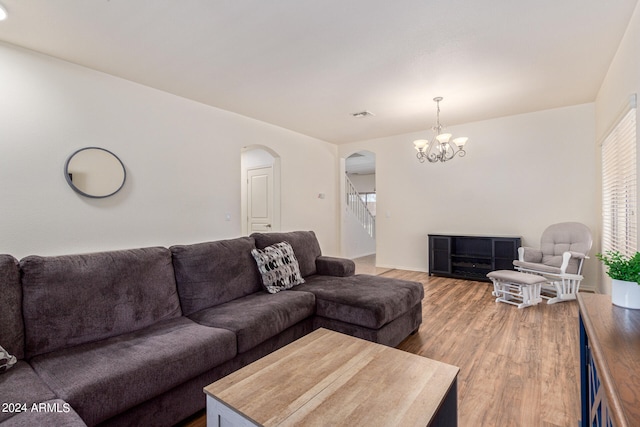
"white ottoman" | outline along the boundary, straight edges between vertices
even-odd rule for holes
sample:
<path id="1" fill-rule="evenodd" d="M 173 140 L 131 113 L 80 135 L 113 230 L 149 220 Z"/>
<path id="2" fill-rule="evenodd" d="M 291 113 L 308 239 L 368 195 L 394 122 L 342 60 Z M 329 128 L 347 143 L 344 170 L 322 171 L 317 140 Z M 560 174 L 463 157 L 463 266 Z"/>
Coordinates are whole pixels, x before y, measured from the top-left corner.
<path id="1" fill-rule="evenodd" d="M 524 273 L 512 270 L 499 270 L 488 273 L 487 276 L 492 280 L 494 287 L 492 295 L 497 297 L 495 302 L 502 302 L 515 305 L 519 308 L 535 305 L 542 301 L 540 294 L 542 284 L 548 282 L 544 277 L 537 275 Z"/>

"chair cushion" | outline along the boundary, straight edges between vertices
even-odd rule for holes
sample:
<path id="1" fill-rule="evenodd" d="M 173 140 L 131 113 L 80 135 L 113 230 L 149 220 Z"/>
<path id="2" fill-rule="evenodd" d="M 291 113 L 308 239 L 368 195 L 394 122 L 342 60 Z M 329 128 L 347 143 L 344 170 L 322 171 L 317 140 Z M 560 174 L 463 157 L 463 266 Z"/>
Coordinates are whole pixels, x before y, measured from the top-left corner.
<path id="1" fill-rule="evenodd" d="M 315 300 L 313 293 L 286 291 L 272 294 L 262 291 L 218 306 L 203 310 L 190 316 L 192 320 L 204 325 L 227 329 L 237 334 L 238 353 L 243 353 L 268 339 L 277 335 L 286 329 L 314 314 Z"/>
<path id="2" fill-rule="evenodd" d="M 96 342 L 37 356 L 31 360 L 34 369 L 51 389 L 74 408 L 87 424 L 94 425 L 164 392 L 236 356 L 236 336 L 230 331 L 202 326 L 184 317 L 163 321 L 142 330 Z"/>
<path id="3" fill-rule="evenodd" d="M 215 306 L 262 290 L 259 272 L 250 251 L 256 248 L 254 239 L 250 237 L 244 237 L 234 239 L 188 245 L 177 245 L 170 248 L 172 254 L 175 273 L 183 314 L 187 316 L 203 309 Z"/>
<path id="4" fill-rule="evenodd" d="M 543 254 L 542 263 L 551 267 L 560 267 L 563 253 L 569 251 L 586 254 L 590 251 L 592 244 L 592 238 L 590 230 L 586 225 L 575 222 L 566 222 L 552 225 L 545 229 L 541 237 L 541 244 L 540 248 Z M 578 273 L 580 262 L 577 258 L 572 258 L 565 272 L 574 274 Z"/>
<path id="5" fill-rule="evenodd" d="M 420 283 L 370 275 L 357 275 L 340 278 L 316 275 L 306 279 L 306 283 L 298 286 L 289 292 L 305 291 L 313 293 L 316 297 L 316 315 L 374 329 L 378 329 L 404 314 L 421 302 L 424 295 L 424 288 Z"/>
<path id="6" fill-rule="evenodd" d="M 316 260 L 321 254 L 321 250 L 314 231 L 296 231 L 294 232 L 268 233 L 254 233 L 250 236 L 255 239 L 257 249 L 263 249 L 268 246 L 281 242 L 286 241 L 292 246 L 297 259 L 302 277 L 305 277 L 316 274 Z"/>
<path id="7" fill-rule="evenodd" d="M 523 262 L 525 261 L 514 260 L 513 263 L 514 266 L 542 273 L 561 274 L 561 269 L 558 267 L 561 263 L 557 266 L 549 265 L 543 263 Z"/>
<path id="8" fill-rule="evenodd" d="M 142 329 L 164 319 L 180 317 L 181 313 L 170 251 L 165 248 L 156 247 L 87 254 L 48 257 L 32 256 L 21 259 L 23 294 L 23 309 L 26 341 L 25 350 L 27 358 L 53 351 L 99 340 Z"/>
<path id="9" fill-rule="evenodd" d="M 40 379 L 30 365 L 24 361 L 18 361 L 14 367 L 4 373 L 0 374 L 0 404 L 24 404 L 28 410 L 33 403 L 47 401 L 56 397 L 52 390 Z M 16 411 L 1 410 L 5 407 L 0 405 L 0 423 L 16 414 Z"/>
<path id="10" fill-rule="evenodd" d="M 262 283 L 268 292 L 274 294 L 282 290 L 290 289 L 294 286 L 305 282 L 301 276 L 297 259 L 290 244 L 286 242 L 280 242 L 262 249 L 253 249 L 251 253 L 256 262 L 262 278 Z"/>
<path id="11" fill-rule="evenodd" d="M 540 263 L 542 262 L 543 252 L 538 249 L 536 249 L 528 247 L 522 247 L 523 252 L 522 256 L 524 262 Z"/>
<path id="12" fill-rule="evenodd" d="M 13 355 L 18 359 L 24 358 L 24 330 L 22 306 L 22 289 L 20 281 L 20 274 L 18 261 L 13 257 L 9 255 L 0 255 L 0 345 L 6 349 L 6 351 Z"/>

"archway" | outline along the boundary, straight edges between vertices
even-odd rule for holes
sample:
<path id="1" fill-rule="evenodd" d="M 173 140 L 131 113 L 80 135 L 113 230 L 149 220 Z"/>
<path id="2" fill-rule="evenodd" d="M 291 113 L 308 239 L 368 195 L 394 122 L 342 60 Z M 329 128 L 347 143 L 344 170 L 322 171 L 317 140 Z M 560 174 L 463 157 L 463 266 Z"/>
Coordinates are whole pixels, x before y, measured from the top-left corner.
<path id="1" fill-rule="evenodd" d="M 344 159 L 344 164 L 342 194 L 342 221 L 341 240 L 343 256 L 352 259 L 357 259 L 365 257 L 373 260 L 371 265 L 375 266 L 376 237 L 376 155 L 372 152 L 364 150 L 354 153 Z"/>
<path id="2" fill-rule="evenodd" d="M 252 145 L 241 148 L 241 199 L 242 235 L 248 235 L 254 232 L 265 232 L 280 231 L 281 212 L 280 193 L 281 176 L 280 169 L 280 157 L 277 152 L 268 147 L 260 145 Z"/>

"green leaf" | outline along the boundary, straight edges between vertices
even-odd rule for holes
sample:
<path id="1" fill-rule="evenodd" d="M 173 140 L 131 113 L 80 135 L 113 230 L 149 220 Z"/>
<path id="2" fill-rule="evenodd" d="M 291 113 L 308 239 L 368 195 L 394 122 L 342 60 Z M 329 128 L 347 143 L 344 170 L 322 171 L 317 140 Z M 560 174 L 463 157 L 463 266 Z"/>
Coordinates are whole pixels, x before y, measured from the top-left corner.
<path id="1" fill-rule="evenodd" d="M 595 257 L 602 261 L 604 265 L 608 267 L 607 274 L 613 279 L 635 282 L 640 284 L 640 252 L 636 252 L 633 256 L 629 257 L 623 255 L 617 251 L 608 251 L 604 254 L 598 253 Z"/>

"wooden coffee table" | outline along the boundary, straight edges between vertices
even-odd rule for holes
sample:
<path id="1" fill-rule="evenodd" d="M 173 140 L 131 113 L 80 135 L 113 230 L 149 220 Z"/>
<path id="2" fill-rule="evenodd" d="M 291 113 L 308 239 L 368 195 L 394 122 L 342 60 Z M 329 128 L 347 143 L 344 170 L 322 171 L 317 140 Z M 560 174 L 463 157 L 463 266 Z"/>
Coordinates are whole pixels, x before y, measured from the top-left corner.
<path id="1" fill-rule="evenodd" d="M 204 388 L 207 398 L 207 426 L 428 426 L 457 426 L 457 389 L 456 380 L 459 368 L 392 348 L 324 329 L 319 329 L 310 334 L 219 380 Z"/>

